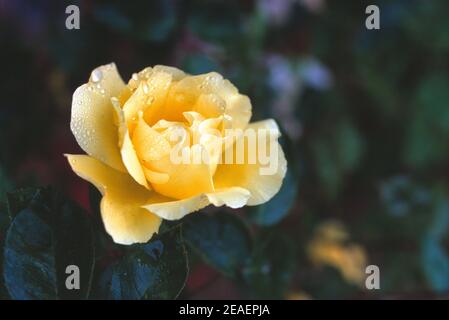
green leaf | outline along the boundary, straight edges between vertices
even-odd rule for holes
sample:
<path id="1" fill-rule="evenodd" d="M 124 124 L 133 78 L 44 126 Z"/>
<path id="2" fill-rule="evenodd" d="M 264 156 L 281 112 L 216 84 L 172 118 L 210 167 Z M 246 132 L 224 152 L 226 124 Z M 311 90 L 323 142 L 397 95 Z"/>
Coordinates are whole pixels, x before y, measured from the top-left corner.
<path id="1" fill-rule="evenodd" d="M 316 138 L 311 146 L 318 179 L 327 195 L 331 198 L 335 198 L 338 194 L 344 181 L 345 175 L 355 171 L 359 165 L 364 151 L 364 142 L 360 134 L 348 119 L 341 119 L 334 121 L 336 125 Z"/>
<path id="2" fill-rule="evenodd" d="M 295 263 L 295 258 L 294 249 L 291 241 L 281 234 L 275 233 L 261 233 L 255 242 L 257 244 L 247 264 L 244 269 L 244 278 L 257 298 L 266 299 L 279 299 L 284 297 L 286 290 L 293 274 Z"/>
<path id="3" fill-rule="evenodd" d="M 317 175 L 320 183 L 327 195 L 333 198 L 337 195 L 340 186 L 342 182 L 342 174 L 331 148 L 330 143 L 324 139 L 317 139 L 312 147 L 312 151 L 315 159 Z"/>
<path id="4" fill-rule="evenodd" d="M 414 110 L 412 110 L 412 117 L 409 122 L 403 154 L 404 160 L 407 164 L 415 168 L 421 169 L 439 162 L 447 158 L 448 154 L 446 146 L 449 141 L 448 137 L 449 131 L 449 110 L 446 103 L 449 99 L 449 80 L 445 75 L 437 74 L 432 74 L 423 79 L 417 89 L 413 100 L 414 104 Z"/>
<path id="5" fill-rule="evenodd" d="M 356 129 L 350 122 L 346 120 L 341 122 L 337 128 L 337 132 L 335 134 L 336 142 L 335 140 L 336 151 L 338 158 L 340 166 L 344 172 L 348 172 L 356 168 L 360 161 L 363 151 L 363 142 L 362 138 L 359 133 Z"/>
<path id="6" fill-rule="evenodd" d="M 443 159 L 446 152 L 444 140 L 438 140 L 433 133 L 430 126 L 424 122 L 421 118 L 417 117 L 411 121 L 408 130 L 404 148 L 404 160 L 406 164 L 419 169 L 424 168 L 437 162 Z"/>
<path id="7" fill-rule="evenodd" d="M 446 14 L 449 8 L 448 3 L 444 1 L 437 1 L 433 2 L 425 1 L 417 1 L 416 5 L 410 7 L 406 12 L 405 18 L 401 21 L 408 32 L 414 41 L 421 46 L 429 48 L 434 51 L 439 52 L 446 52 L 449 48 L 449 23 Z"/>
<path id="8" fill-rule="evenodd" d="M 77 206 L 60 197 L 48 189 L 39 189 L 39 200 L 35 198 L 31 204 L 16 215 L 7 232 L 4 251 L 4 275 L 5 283 L 11 298 L 23 300 L 34 299 L 80 299 L 87 298 L 90 291 L 91 281 L 94 264 L 94 250 L 92 230 L 87 214 Z M 68 290 L 65 283 L 67 278 L 70 274 L 66 274 L 66 268 L 70 265 L 76 265 L 80 272 L 80 290 Z"/>
<path id="9" fill-rule="evenodd" d="M 184 287 L 188 274 L 188 265 L 187 254 L 184 246 L 180 226 L 171 231 L 156 237 L 146 244 L 137 244 L 125 248 L 125 253 L 120 260 L 109 266 L 104 272 L 101 277 L 99 288 L 99 294 L 100 298 L 119 300 L 154 299 L 173 299 L 177 297 Z"/>
<path id="10" fill-rule="evenodd" d="M 39 194 L 39 188 L 29 187 L 20 189 L 10 192 L 6 192 L 4 195 L 5 201 L 0 203 L 0 248 L 2 253 L 3 253 L 5 239 L 7 230 L 16 214 L 30 205 L 35 195 Z M 8 292 L 5 286 L 3 276 L 0 276 L 0 298 L 9 298 Z M 3 254 L 0 254 L 0 274 L 3 275 Z"/>
<path id="11" fill-rule="evenodd" d="M 249 231 L 247 227 L 237 215 L 223 212 L 217 212 L 212 215 L 203 213 L 193 214 L 186 218 L 183 225 L 185 239 L 190 248 L 200 255 L 205 261 L 225 274 L 229 276 L 237 276 L 241 271 L 241 269 L 250 253 L 251 247 L 251 239 Z"/>
<path id="12" fill-rule="evenodd" d="M 262 226 L 268 226 L 276 224 L 284 218 L 288 213 L 295 201 L 298 189 L 297 183 L 293 175 L 292 170 L 287 170 L 287 172 L 280 190 L 271 200 L 264 204 L 248 208 L 249 212 L 249 217 L 256 223 Z"/>
<path id="13" fill-rule="evenodd" d="M 437 195 L 435 200 L 433 218 L 426 235 L 424 236 L 422 244 L 422 250 L 421 257 L 423 269 L 428 282 L 433 290 L 440 292 L 447 292 L 449 289 L 449 257 L 442 243 L 449 226 L 449 202 L 445 197 L 445 193 L 440 191 Z"/>
<path id="14" fill-rule="evenodd" d="M 440 292 L 447 292 L 449 289 L 449 258 L 447 254 L 444 249 L 439 242 L 434 239 L 430 237 L 426 237 L 422 245 L 422 263 L 425 274 L 429 283 L 433 290 Z"/>

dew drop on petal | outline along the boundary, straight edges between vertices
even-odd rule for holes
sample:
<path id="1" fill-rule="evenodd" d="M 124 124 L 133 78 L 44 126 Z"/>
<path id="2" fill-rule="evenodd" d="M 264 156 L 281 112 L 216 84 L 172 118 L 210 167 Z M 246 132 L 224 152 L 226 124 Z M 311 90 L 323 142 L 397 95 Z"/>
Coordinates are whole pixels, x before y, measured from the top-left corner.
<path id="1" fill-rule="evenodd" d="M 95 83 L 99 82 L 99 80 L 100 82 L 103 76 L 101 69 L 97 68 L 98 69 L 93 70 L 91 74 L 91 81 Z"/>
<path id="2" fill-rule="evenodd" d="M 154 102 L 155 98 L 153 96 L 149 96 L 151 97 L 148 97 L 147 102 L 148 105 L 150 105 Z"/>
<path id="3" fill-rule="evenodd" d="M 143 90 L 145 94 L 148 94 L 149 92 L 149 88 L 147 84 L 145 82 L 143 85 Z"/>

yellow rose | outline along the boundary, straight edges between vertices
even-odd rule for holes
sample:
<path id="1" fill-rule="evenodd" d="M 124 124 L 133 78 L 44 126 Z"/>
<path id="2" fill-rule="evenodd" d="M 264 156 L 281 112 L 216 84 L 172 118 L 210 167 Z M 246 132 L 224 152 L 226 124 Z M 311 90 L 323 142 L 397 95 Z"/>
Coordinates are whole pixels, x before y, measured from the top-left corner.
<path id="1" fill-rule="evenodd" d="M 102 194 L 101 209 L 102 218 L 106 229 L 116 243 L 127 244 L 146 242 L 158 231 L 162 219 L 175 220 L 212 204 L 216 206 L 226 205 L 233 208 L 264 203 L 274 196 L 279 190 L 286 171 L 286 160 L 278 143 L 279 131 L 273 119 L 250 124 L 251 104 L 248 97 L 239 93 L 233 85 L 216 73 L 191 76 L 176 68 L 158 65 L 133 75 L 128 84 L 123 83 L 114 63 L 96 68 L 92 73 L 88 83 L 82 85 L 74 92 L 72 104 L 71 129 L 79 145 L 89 155 L 67 155 L 70 165 L 75 173 L 95 185 Z M 231 135 L 232 131 L 251 130 L 266 132 L 267 139 L 261 139 L 262 135 L 256 135 L 257 148 L 256 152 L 260 150 L 260 145 L 275 146 L 276 158 L 274 170 L 263 174 L 262 161 L 248 161 L 249 154 L 246 150 L 242 162 L 236 159 L 239 155 L 236 145 L 249 145 L 249 138 L 243 134 Z M 186 152 L 188 161 L 199 152 L 207 161 L 173 162 L 173 153 L 176 148 Z M 236 151 L 230 157 L 233 161 L 223 161 L 223 154 L 230 150 Z M 171 138 L 175 134 L 179 139 Z"/>

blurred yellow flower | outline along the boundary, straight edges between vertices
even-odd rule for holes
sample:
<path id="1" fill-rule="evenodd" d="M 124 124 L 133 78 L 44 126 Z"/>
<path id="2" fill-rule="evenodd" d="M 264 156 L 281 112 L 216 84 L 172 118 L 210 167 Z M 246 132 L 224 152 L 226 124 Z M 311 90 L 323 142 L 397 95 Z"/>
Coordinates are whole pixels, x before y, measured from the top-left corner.
<path id="1" fill-rule="evenodd" d="M 311 296 L 304 292 L 298 291 L 295 291 L 288 293 L 286 297 L 286 300 L 312 300 Z"/>
<path id="2" fill-rule="evenodd" d="M 359 245 L 351 243 L 345 243 L 350 238 L 342 225 L 336 222 L 328 222 L 321 225 L 315 233 L 315 235 L 308 246 L 308 253 L 312 262 L 318 266 L 327 265 L 334 267 L 339 270 L 343 277 L 349 282 L 359 286 L 363 285 L 365 278 L 365 269 L 367 265 L 367 258 L 364 249 Z"/>
<path id="3" fill-rule="evenodd" d="M 251 116 L 251 104 L 249 98 L 241 93 L 226 79 L 214 72 L 195 76 L 189 75 L 178 69 L 166 66 L 149 67 L 133 75 L 127 85 L 123 81 L 113 63 L 94 69 L 88 83 L 82 85 L 74 92 L 72 104 L 71 129 L 79 145 L 89 155 L 67 155 L 70 165 L 76 174 L 94 184 L 102 192 L 101 211 L 105 227 L 116 243 L 129 244 L 148 241 L 158 230 L 162 219 L 175 220 L 212 204 L 216 206 L 226 205 L 233 208 L 264 203 L 274 196 L 279 190 L 286 171 L 287 163 L 277 140 L 280 134 L 276 123 L 272 119 L 249 124 Z M 257 146 L 254 152 L 260 156 L 262 149 L 270 149 L 270 160 L 274 154 L 276 159 L 264 173 L 266 161 L 251 161 L 251 154 L 245 149 L 242 159 L 237 146 L 249 146 L 253 140 L 244 133 L 246 129 L 259 132 L 255 139 Z M 174 161 L 173 150 L 180 151 L 182 161 Z M 231 161 L 223 161 L 223 153 L 231 154 Z"/>

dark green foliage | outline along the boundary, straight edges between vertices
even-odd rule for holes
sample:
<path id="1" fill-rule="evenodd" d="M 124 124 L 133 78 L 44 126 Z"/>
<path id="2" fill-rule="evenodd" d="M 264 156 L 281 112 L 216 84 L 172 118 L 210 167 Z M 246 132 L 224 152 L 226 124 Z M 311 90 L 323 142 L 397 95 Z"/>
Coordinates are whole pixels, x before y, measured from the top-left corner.
<path id="1" fill-rule="evenodd" d="M 30 200 L 31 189 L 18 191 L 8 196 L 10 213 L 13 218 L 7 232 L 3 249 L 4 257 L 3 267 L 5 284 L 12 299 L 85 299 L 89 296 L 94 265 L 93 236 L 89 219 L 85 212 L 73 204 L 63 199 L 49 189 L 34 189 L 34 195 Z M 65 282 L 67 276 L 66 268 L 71 265 L 78 266 L 81 274 L 80 281 L 80 290 L 67 290 Z"/>
<path id="2" fill-rule="evenodd" d="M 106 269 L 101 277 L 98 298 L 119 300 L 152 299 L 175 299 L 184 287 L 188 273 L 188 267 L 187 254 L 184 247 L 180 226 L 158 237 L 156 237 L 146 244 L 136 244 L 126 248 L 126 252 L 121 258 Z"/>
<path id="3" fill-rule="evenodd" d="M 295 262 L 294 246 L 289 238 L 282 235 L 271 232 L 260 233 L 260 235 L 255 241 L 254 249 L 249 258 L 243 273 L 244 278 L 254 293 L 255 297 L 263 299 L 282 299 L 289 288 L 290 282 L 294 272 Z"/>
<path id="4" fill-rule="evenodd" d="M 286 176 L 279 192 L 267 203 L 257 206 L 248 208 L 250 219 L 259 225 L 264 226 L 269 226 L 280 222 L 289 212 L 294 203 L 298 191 L 297 182 L 291 169 L 287 171 Z"/>
<path id="5" fill-rule="evenodd" d="M 207 262 L 228 276 L 236 277 L 241 274 L 241 269 L 250 253 L 251 247 L 251 240 L 248 228 L 241 219 L 234 214 L 230 214 L 222 212 L 218 212 L 214 215 L 198 214 L 194 214 L 187 218 L 184 223 L 184 233 L 187 244 L 191 247 L 194 252 L 198 254 Z"/>

